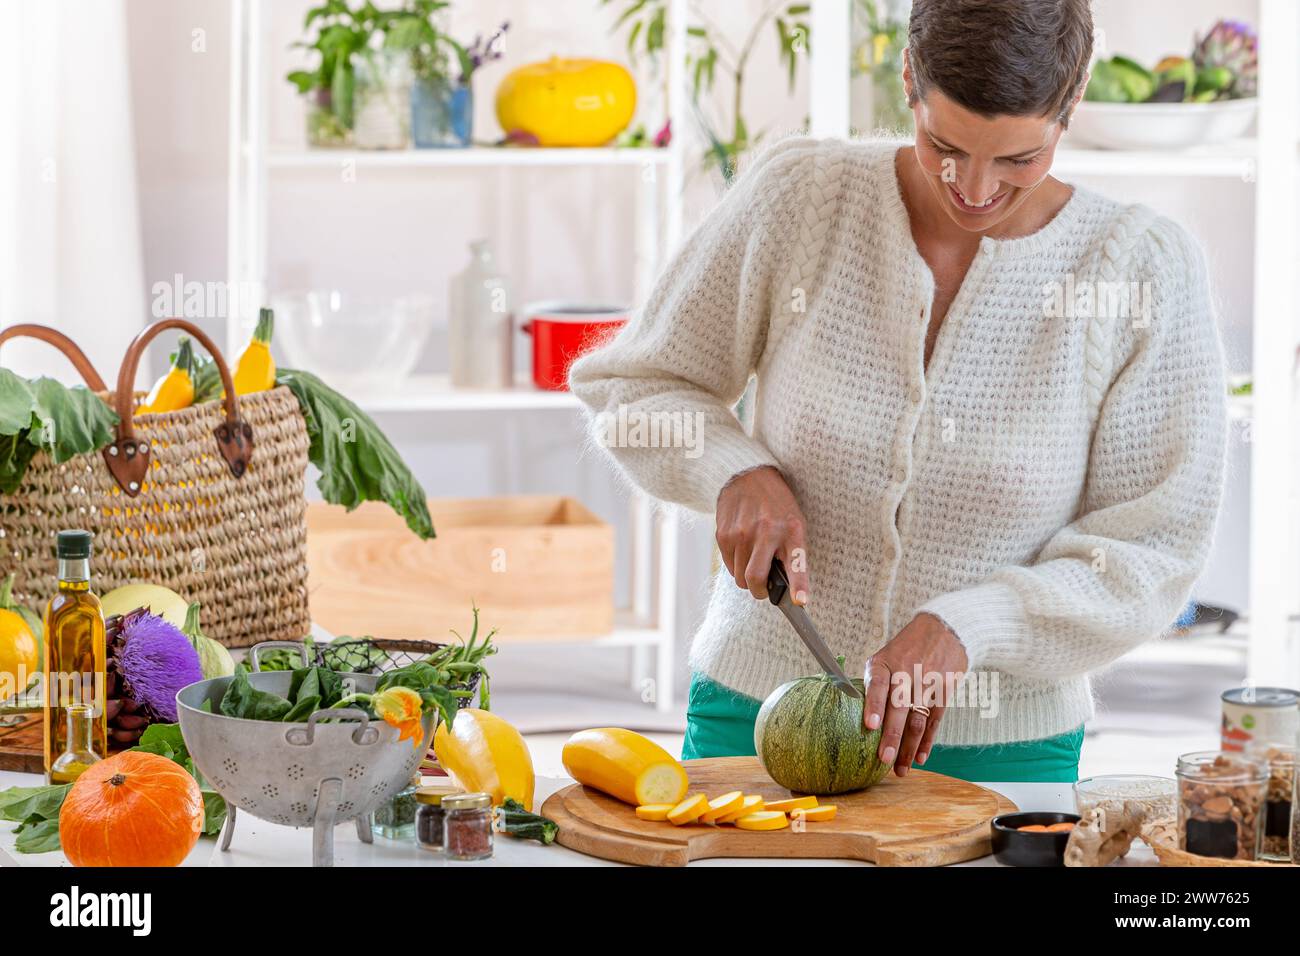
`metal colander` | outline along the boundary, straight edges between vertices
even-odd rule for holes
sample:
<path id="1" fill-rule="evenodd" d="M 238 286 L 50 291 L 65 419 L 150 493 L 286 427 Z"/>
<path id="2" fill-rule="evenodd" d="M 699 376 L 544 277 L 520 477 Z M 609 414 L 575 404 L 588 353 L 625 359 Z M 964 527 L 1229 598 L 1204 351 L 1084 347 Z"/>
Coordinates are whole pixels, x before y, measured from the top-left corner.
<path id="1" fill-rule="evenodd" d="M 313 826 L 313 865 L 333 865 L 333 827 L 353 819 L 360 840 L 371 843 L 370 814 L 407 785 L 429 747 L 437 716 L 427 713 L 423 719 L 424 734 L 419 748 L 398 739 L 397 729 L 381 721 L 370 720 L 362 709 L 348 708 L 313 713 L 307 722 L 288 723 L 230 718 L 217 712 L 231 677 L 204 680 L 187 686 L 177 694 L 179 722 L 188 750 L 204 779 L 226 800 L 228 810 L 220 841 L 221 850 L 229 850 L 238 809 L 273 823 L 296 827 Z M 292 676 L 290 671 L 250 672 L 248 682 L 255 688 L 287 697 Z M 360 693 L 374 692 L 378 675 L 344 674 Z"/>

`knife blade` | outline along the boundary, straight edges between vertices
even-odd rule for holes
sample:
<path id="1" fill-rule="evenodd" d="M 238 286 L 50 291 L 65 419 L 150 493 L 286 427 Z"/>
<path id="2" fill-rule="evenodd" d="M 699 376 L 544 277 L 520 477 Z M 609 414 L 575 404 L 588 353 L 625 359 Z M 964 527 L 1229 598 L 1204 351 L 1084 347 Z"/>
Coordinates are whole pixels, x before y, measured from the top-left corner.
<path id="1" fill-rule="evenodd" d="M 780 559 L 773 557 L 767 583 L 769 601 L 781 610 L 824 671 L 833 678 L 833 682 L 843 693 L 862 699 L 865 695 L 848 679 L 839 662 L 817 630 L 805 608 L 793 602 L 785 569 Z"/>

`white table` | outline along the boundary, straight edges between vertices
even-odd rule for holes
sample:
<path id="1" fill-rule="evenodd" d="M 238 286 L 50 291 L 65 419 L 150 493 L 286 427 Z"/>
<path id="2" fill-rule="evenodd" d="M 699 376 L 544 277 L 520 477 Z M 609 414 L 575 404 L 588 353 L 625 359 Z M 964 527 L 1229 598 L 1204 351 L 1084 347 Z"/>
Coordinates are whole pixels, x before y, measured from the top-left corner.
<path id="1" fill-rule="evenodd" d="M 410 844 L 376 837 L 371 845 L 362 843 L 358 838 L 352 824 L 338 826 L 335 831 L 335 866 L 403 867 L 408 866 L 621 866 L 556 845 L 549 846 L 503 837 L 496 839 L 494 858 L 476 863 L 456 863 Z M 308 866 L 311 862 L 312 831 L 271 824 L 246 813 L 240 813 L 230 851 L 221 853 L 214 838 L 202 838 L 186 860 L 186 866 Z M 1069 784 L 985 783 L 988 788 L 998 791 L 1026 810 L 1073 810 L 1073 800 Z M 0 823 L 0 866 L 62 866 L 68 863 L 61 852 L 32 855 L 14 853 L 13 824 Z M 733 866 L 758 865 L 807 866 L 829 865 L 840 866 L 868 865 L 853 861 L 808 859 L 718 859 L 700 860 L 691 866 Z M 1144 845 L 1138 844 L 1115 866 L 1156 866 L 1155 856 Z M 538 778 L 534 805 L 539 808 L 545 797 L 572 782 L 565 778 Z M 0 788 L 40 785 L 42 779 L 37 775 L 0 772 Z M 960 866 L 999 866 L 991 855 Z"/>

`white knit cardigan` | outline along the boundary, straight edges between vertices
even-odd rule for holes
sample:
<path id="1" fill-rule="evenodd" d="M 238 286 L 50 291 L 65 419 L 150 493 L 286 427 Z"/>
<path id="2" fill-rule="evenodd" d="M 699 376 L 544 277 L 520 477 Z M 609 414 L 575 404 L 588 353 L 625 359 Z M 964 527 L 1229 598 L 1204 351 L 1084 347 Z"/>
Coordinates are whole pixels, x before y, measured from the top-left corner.
<path id="1" fill-rule="evenodd" d="M 611 343 L 574 364 L 570 387 L 593 412 L 596 442 L 621 433 L 625 445 L 608 450 L 628 478 L 657 498 L 711 514 L 727 480 L 762 464 L 780 468 L 806 517 L 811 615 L 851 674 L 921 610 L 938 616 L 955 632 L 970 657 L 964 702 L 947 710 L 938 734 L 941 744 L 978 745 L 1043 738 L 1075 729 L 1094 713 L 1088 674 L 1164 631 L 1178 615 L 1207 556 L 1221 499 L 1227 416 L 1222 360 L 1202 254 L 1183 229 L 1141 205 L 1123 206 L 1080 187 L 1046 227 L 1009 241 L 985 237 L 942 326 L 927 370 L 922 355 L 934 292 L 934 279 L 913 241 L 894 166 L 898 141 L 852 142 L 790 138 L 763 153 L 669 263 L 643 308 Z M 690 653 L 692 669 L 741 694 L 760 700 L 782 682 L 818 669 L 779 610 L 741 590 L 722 569 Z M 610 429 L 602 413 L 634 422 L 667 411 L 705 425 L 695 447 L 652 447 L 632 430 Z M 752 375 L 758 383 L 752 436 L 731 412 Z"/>

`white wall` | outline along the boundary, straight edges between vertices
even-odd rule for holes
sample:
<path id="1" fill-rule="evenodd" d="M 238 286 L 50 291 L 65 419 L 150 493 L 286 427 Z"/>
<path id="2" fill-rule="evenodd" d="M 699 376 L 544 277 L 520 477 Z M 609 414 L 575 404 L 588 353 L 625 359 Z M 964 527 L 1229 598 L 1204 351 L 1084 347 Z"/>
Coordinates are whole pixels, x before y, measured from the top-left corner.
<path id="1" fill-rule="evenodd" d="M 554 297 L 627 301 L 633 288 L 631 170 L 363 171 L 356 183 L 344 184 L 334 171 L 274 172 L 270 221 L 271 289 L 329 285 L 353 291 L 426 292 L 445 302 L 447 277 L 463 265 L 469 239 L 492 236 L 519 302 Z M 224 280 L 228 9 L 224 0 L 130 0 L 129 11 L 146 285 L 180 274 L 202 281 Z M 598 461 L 573 462 L 579 450 L 575 418 L 564 413 L 537 412 L 507 417 L 490 415 L 384 416 L 382 421 L 433 495 L 469 495 L 524 491 L 574 493 L 607 519 L 624 525 L 624 498 Z M 1253 199 L 1249 187 L 1220 180 L 1121 181 L 1110 179 L 1087 184 L 1119 198 L 1141 199 L 1186 223 L 1206 244 L 1224 316 L 1224 333 L 1233 369 L 1248 368 Z M 497 136 L 490 93 L 508 68 L 554 53 L 624 59 L 622 40 L 606 32 L 617 13 L 590 0 L 477 0 L 459 4 L 452 29 L 464 41 L 508 18 L 512 21 L 507 61 L 487 67 L 477 80 L 477 134 L 485 139 Z M 1110 47 L 1148 59 L 1189 46 L 1192 31 L 1228 14 L 1253 18 L 1254 2 L 1218 0 L 1099 0 L 1096 8 Z M 1202 591 L 1205 597 L 1241 606 L 1245 600 L 1246 457 L 1239 445 L 1218 550 Z M 273 144 L 297 145 L 302 137 L 301 105 L 282 76 L 297 60 L 291 50 L 306 2 L 277 0 L 272 7 L 270 131 Z M 808 111 L 803 77 L 793 99 L 787 96 L 784 73 L 776 64 L 774 31 L 754 62 L 745 98 L 750 128 L 767 127 L 776 133 L 799 126 Z M 679 620 L 683 647 L 700 612 L 710 561 L 710 530 L 704 521 L 684 536 Z M 709 0 L 707 10 L 740 35 L 761 0 Z M 710 175 L 695 174 L 690 184 L 689 217 L 697 218 L 716 191 Z M 445 367 L 442 337 L 434 335 L 423 368 Z M 206 52 L 193 52 L 194 30 L 205 30 Z"/>

